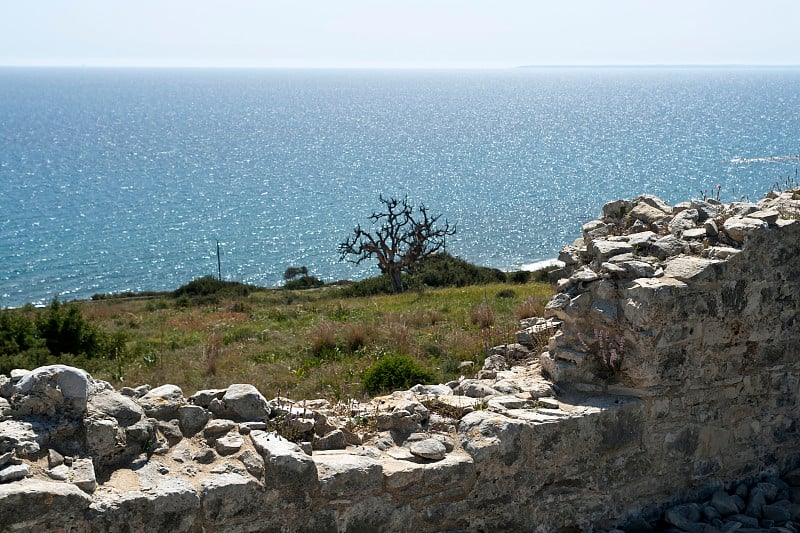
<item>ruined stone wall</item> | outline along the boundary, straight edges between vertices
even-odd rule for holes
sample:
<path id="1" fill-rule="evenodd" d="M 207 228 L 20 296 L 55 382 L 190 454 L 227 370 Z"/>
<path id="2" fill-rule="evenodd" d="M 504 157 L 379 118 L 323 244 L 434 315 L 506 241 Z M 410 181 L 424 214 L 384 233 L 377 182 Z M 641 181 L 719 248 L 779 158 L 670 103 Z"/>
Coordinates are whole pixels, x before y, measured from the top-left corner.
<path id="1" fill-rule="evenodd" d="M 755 204 L 723 204 L 696 201 L 671 207 L 650 195 L 606 205 L 603 217 L 584 226 L 584 237 L 561 253 L 566 267 L 554 275 L 557 293 L 547 306 L 547 317 L 524 320 L 515 344 L 496 347 L 475 378 L 398 392 L 363 405 L 265 398 L 248 384 L 198 392 L 187 399 L 175 385 L 116 390 L 78 369 L 57 365 L 0 377 L 0 531 L 59 530 L 80 531 L 552 531 L 572 527 L 585 531 L 625 524 L 630 517 L 655 513 L 671 503 L 708 495 L 725 483 L 755 475 L 768 467 L 783 473 L 799 465 L 800 327 L 799 192 L 790 190 Z"/>

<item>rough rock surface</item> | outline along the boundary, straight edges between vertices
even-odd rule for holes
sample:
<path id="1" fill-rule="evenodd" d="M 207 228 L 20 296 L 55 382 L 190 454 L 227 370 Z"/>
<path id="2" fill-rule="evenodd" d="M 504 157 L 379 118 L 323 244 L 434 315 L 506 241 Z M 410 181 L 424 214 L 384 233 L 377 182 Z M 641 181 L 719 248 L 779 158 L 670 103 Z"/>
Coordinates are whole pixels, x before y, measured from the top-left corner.
<path id="1" fill-rule="evenodd" d="M 381 531 L 797 531 L 800 527 L 800 347 L 800 191 L 774 192 L 757 204 L 725 204 L 696 200 L 672 206 L 650 195 L 606 204 L 602 218 L 583 226 L 583 238 L 560 252 L 565 267 L 551 275 L 557 292 L 545 308 L 546 316 L 523 320 L 514 344 L 492 348 L 477 374 L 445 385 L 417 386 L 369 401 L 333 405 L 323 400 L 266 399 L 252 386 L 239 384 L 195 393 L 187 399 L 176 385 L 117 390 L 80 370 L 59 364 L 0 377 L 0 525 L 8 531 Z"/>

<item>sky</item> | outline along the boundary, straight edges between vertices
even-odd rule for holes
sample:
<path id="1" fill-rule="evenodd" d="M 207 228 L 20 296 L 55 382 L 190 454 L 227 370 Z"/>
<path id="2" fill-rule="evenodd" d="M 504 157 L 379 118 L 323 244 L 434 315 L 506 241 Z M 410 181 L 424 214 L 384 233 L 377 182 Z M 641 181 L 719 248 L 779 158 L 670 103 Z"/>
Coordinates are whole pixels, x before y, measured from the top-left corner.
<path id="1" fill-rule="evenodd" d="M 0 65 L 334 68 L 506 68 L 527 65 L 800 65 L 800 0 L 789 0 L 279 0 L 0 0 Z"/>

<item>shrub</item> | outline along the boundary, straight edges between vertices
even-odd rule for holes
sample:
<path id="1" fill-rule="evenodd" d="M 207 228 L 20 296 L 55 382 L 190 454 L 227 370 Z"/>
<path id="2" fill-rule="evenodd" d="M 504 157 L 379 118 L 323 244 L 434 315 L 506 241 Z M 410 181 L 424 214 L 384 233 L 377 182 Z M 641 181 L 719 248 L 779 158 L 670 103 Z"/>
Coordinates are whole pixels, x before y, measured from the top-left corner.
<path id="1" fill-rule="evenodd" d="M 315 356 L 321 357 L 326 355 L 336 348 L 337 344 L 336 334 L 337 328 L 333 322 L 326 320 L 322 320 L 315 325 L 309 333 L 309 337 L 311 344 L 311 353 Z"/>
<path id="2" fill-rule="evenodd" d="M 388 276 L 382 275 L 369 278 L 347 285 L 343 290 L 343 295 L 349 297 L 357 297 L 372 296 L 380 294 L 392 294 L 391 282 Z"/>
<path id="3" fill-rule="evenodd" d="M 522 284 L 526 283 L 530 280 L 532 272 L 528 271 L 515 271 L 507 274 L 508 281 L 512 283 L 518 284 Z"/>
<path id="4" fill-rule="evenodd" d="M 290 290 L 298 290 L 322 287 L 325 285 L 325 282 L 313 276 L 308 275 L 304 275 L 298 278 L 290 280 L 285 283 L 284 288 Z"/>
<path id="5" fill-rule="evenodd" d="M 221 298 L 247 297 L 251 292 L 262 289 L 256 286 L 237 282 L 219 280 L 212 276 L 206 276 L 193 280 L 175 290 L 172 295 L 182 303 L 187 300 L 193 304 L 218 303 Z"/>
<path id="6" fill-rule="evenodd" d="M 6 373 L 15 368 L 30 368 L 58 362 L 66 363 L 73 358 L 85 368 L 90 369 L 87 365 L 90 360 L 101 359 L 111 359 L 123 354 L 127 338 L 126 333 L 118 332 L 112 335 L 105 332 L 84 317 L 77 303 L 62 304 L 56 297 L 48 307 L 31 316 L 31 311 L 11 310 L 0 310 L 0 372 Z"/>
<path id="7" fill-rule="evenodd" d="M 32 321 L 24 314 L 15 310 L 2 310 L 0 313 L 0 355 L 7 355 L 16 354 L 41 345 L 42 344 L 37 337 L 35 327 Z"/>
<path id="8" fill-rule="evenodd" d="M 478 266 L 446 253 L 439 253 L 426 258 L 419 263 L 413 273 L 403 275 L 403 285 L 410 287 L 460 287 L 501 282 L 506 282 L 506 274 L 498 269 Z M 392 294 L 391 282 L 388 276 L 381 275 L 350 284 L 344 290 L 344 295 L 353 297 L 370 296 L 381 294 Z"/>
<path id="9" fill-rule="evenodd" d="M 501 299 L 512 299 L 516 297 L 516 292 L 512 289 L 504 289 L 499 291 L 498 291 L 495 296 L 496 298 Z"/>
<path id="10" fill-rule="evenodd" d="M 346 350 L 350 352 L 355 352 L 365 346 L 370 336 L 366 323 L 359 322 L 355 323 L 349 323 L 344 326 L 344 342 Z"/>
<path id="11" fill-rule="evenodd" d="M 434 372 L 424 367 L 411 357 L 403 355 L 385 355 L 379 359 L 369 368 L 364 372 L 363 379 L 364 388 L 370 393 L 375 394 L 383 391 L 400 390 L 407 389 L 416 384 L 429 384 L 436 381 L 436 376 Z"/>
<path id="12" fill-rule="evenodd" d="M 96 357 L 109 356 L 118 346 L 114 346 L 111 338 L 103 333 L 93 324 L 85 319 L 79 307 L 75 304 L 61 304 L 56 297 L 44 312 L 38 315 L 35 322 L 38 337 L 42 339 L 50 353 L 57 356 L 63 354 L 84 355 L 89 358 Z"/>
<path id="13" fill-rule="evenodd" d="M 470 319 L 471 323 L 480 327 L 481 328 L 487 328 L 495 324 L 495 315 L 493 310 L 490 305 L 484 302 L 475 306 L 470 309 Z"/>
<path id="14" fill-rule="evenodd" d="M 464 260 L 446 253 L 440 253 L 429 257 L 422 261 L 415 274 L 419 282 L 430 287 L 445 287 L 452 286 L 461 287 L 465 286 L 501 282 L 507 281 L 505 273 L 497 269 L 488 268 L 474 265 Z"/>
<path id="15" fill-rule="evenodd" d="M 284 275 L 284 280 L 288 281 L 293 279 L 299 276 L 304 276 L 308 275 L 308 270 L 306 266 L 300 267 L 290 267 L 285 270 Z"/>

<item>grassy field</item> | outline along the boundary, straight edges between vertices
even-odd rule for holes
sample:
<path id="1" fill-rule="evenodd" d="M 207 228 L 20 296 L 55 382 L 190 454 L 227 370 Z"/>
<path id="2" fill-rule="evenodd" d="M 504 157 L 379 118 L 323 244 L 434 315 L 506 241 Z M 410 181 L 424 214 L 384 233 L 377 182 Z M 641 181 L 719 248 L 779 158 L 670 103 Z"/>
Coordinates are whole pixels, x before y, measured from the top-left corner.
<path id="1" fill-rule="evenodd" d="M 458 288 L 430 289 L 394 295 L 349 297 L 338 287 L 298 291 L 276 289 L 260 291 L 206 305 L 177 305 L 175 298 L 119 299 L 79 302 L 85 317 L 105 331 L 125 340 L 124 349 L 108 360 L 85 361 L 95 377 L 110 381 L 114 386 L 171 383 L 181 386 L 187 395 L 204 388 L 222 388 L 232 383 L 253 383 L 268 397 L 282 395 L 298 399 L 322 397 L 334 400 L 363 397 L 362 372 L 385 354 L 409 355 L 433 372 L 444 382 L 459 377 L 459 362 L 472 360 L 479 369 L 489 347 L 513 341 L 520 318 L 541 314 L 552 289 L 545 283 L 531 282 L 522 284 L 499 283 Z"/>

